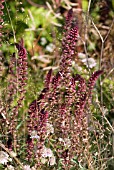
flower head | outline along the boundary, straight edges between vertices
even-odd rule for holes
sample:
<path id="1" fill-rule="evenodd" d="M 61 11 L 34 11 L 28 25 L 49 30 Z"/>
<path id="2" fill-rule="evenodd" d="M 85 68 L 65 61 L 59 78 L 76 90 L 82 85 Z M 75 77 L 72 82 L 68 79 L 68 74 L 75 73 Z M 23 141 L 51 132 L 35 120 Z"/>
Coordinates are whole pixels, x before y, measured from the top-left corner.
<path id="1" fill-rule="evenodd" d="M 51 149 L 50 148 L 46 148 L 45 145 L 42 150 L 42 157 L 45 157 L 43 158 L 48 157 L 52 157 L 53 155 L 53 153 Z"/>
<path id="2" fill-rule="evenodd" d="M 24 170 L 31 170 L 30 165 L 24 165 Z"/>
<path id="3" fill-rule="evenodd" d="M 2 151 L 0 151 L 0 163 L 3 164 L 7 164 L 7 163 L 9 160 L 9 156 L 6 152 Z"/>
<path id="4" fill-rule="evenodd" d="M 8 170 L 15 170 L 13 166 L 11 165 L 9 165 L 7 166 Z"/>

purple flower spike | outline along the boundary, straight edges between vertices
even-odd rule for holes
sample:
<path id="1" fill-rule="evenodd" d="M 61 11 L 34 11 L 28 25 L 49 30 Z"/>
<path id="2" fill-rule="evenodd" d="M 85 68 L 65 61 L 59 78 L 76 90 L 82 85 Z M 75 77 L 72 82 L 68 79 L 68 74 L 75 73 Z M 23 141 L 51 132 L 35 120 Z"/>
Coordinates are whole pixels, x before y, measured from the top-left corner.
<path id="1" fill-rule="evenodd" d="M 89 102 L 91 98 L 92 91 L 96 82 L 96 81 L 98 78 L 103 72 L 102 70 L 97 70 L 99 71 L 94 72 L 89 79 L 88 84 L 88 92 Z"/>
<path id="2" fill-rule="evenodd" d="M 50 69 L 46 77 L 45 82 L 45 87 L 48 88 L 49 88 L 49 86 L 51 78 L 52 73 L 52 69 Z"/>
<path id="3" fill-rule="evenodd" d="M 62 53 L 60 65 L 60 70 L 68 73 L 69 71 L 69 67 L 71 67 L 74 54 L 75 54 L 75 50 L 76 42 L 78 38 L 78 28 L 77 24 L 78 23 L 72 24 L 73 21 L 72 20 L 72 10 L 70 10 L 67 17 L 66 18 L 65 31 L 63 35 L 64 35 L 62 42 Z"/>
<path id="4" fill-rule="evenodd" d="M 23 56 L 23 58 L 26 54 L 26 49 L 24 47 L 24 43 L 22 38 L 19 44 L 17 43 L 15 43 L 16 47 L 18 50 L 18 54 L 19 56 Z"/>
<path id="5" fill-rule="evenodd" d="M 30 151 L 34 153 L 34 148 L 38 148 L 35 156 L 37 160 L 41 160 L 42 153 L 42 149 L 46 142 L 46 139 L 53 141 L 53 146 L 54 146 L 58 156 L 58 158 L 62 158 L 62 164 L 64 165 L 63 169 L 70 168 L 69 164 L 71 159 L 76 155 L 78 156 L 80 161 L 82 159 L 79 152 L 79 148 L 87 146 L 84 140 L 88 134 L 87 123 L 87 107 L 89 107 L 89 101 L 91 98 L 91 91 L 97 79 L 102 73 L 100 70 L 93 73 L 89 80 L 88 84 L 86 84 L 86 81 L 81 75 L 77 74 L 74 76 L 72 76 L 72 62 L 74 58 L 75 52 L 75 48 L 78 37 L 78 27 L 77 23 L 73 19 L 73 13 L 72 9 L 70 9 L 66 18 L 66 22 L 64 27 L 62 45 L 62 52 L 61 59 L 58 72 L 54 75 L 52 75 L 52 68 L 47 74 L 45 80 L 44 88 L 41 92 L 40 96 L 30 105 L 28 114 L 29 118 L 27 128 L 28 126 L 28 135 L 31 136 L 31 132 L 35 132 L 38 138 L 34 141 L 30 142 L 30 147 L 31 145 Z M 46 135 L 48 133 L 48 124 L 52 123 L 54 130 L 54 135 L 50 134 Z M 23 50 L 23 46 L 19 44 L 17 47 L 19 51 Z M 49 138 L 48 135 L 52 135 Z M 47 133 L 46 132 L 47 129 Z"/>
<path id="6" fill-rule="evenodd" d="M 94 72 L 90 78 L 89 77 L 88 85 L 91 90 L 94 86 L 96 82 L 96 81 L 98 78 L 103 72 L 102 70 L 97 70 L 99 71 Z"/>
<path id="7" fill-rule="evenodd" d="M 0 3 L 0 37 L 2 37 L 2 29 L 3 25 L 2 27 L 3 19 L 2 18 L 3 14 L 2 9 L 4 9 L 4 5 L 2 4 L 4 1 L 5 0 L 1 0 Z M 1 42 L 1 38 L 0 40 Z M 0 45 L 1 47 L 1 43 Z"/>
<path id="8" fill-rule="evenodd" d="M 21 106 L 21 104 L 24 99 L 24 95 L 26 92 L 25 88 L 26 84 L 27 76 L 27 67 L 28 69 L 27 62 L 27 53 L 25 48 L 24 47 L 24 43 L 22 38 L 20 42 L 21 43 L 15 43 L 16 47 L 18 51 L 18 56 L 19 56 L 17 60 L 18 67 L 17 68 L 18 79 L 19 87 L 19 91 L 21 96 L 19 102 L 18 100 L 18 105 Z"/>
<path id="9" fill-rule="evenodd" d="M 68 12 L 67 16 L 66 17 L 65 30 L 68 29 L 68 28 L 71 24 L 73 16 L 73 12 L 72 7 Z"/>

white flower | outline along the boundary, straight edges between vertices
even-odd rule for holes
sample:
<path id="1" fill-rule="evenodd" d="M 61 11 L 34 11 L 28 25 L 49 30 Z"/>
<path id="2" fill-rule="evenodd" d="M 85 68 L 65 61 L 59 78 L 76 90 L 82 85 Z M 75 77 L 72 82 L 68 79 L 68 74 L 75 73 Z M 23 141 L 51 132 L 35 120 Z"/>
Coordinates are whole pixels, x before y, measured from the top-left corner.
<path id="1" fill-rule="evenodd" d="M 12 165 L 8 165 L 7 168 L 9 170 L 15 170 L 13 166 Z"/>
<path id="2" fill-rule="evenodd" d="M 41 45 L 45 45 L 47 42 L 46 38 L 44 37 L 42 37 L 41 40 Z"/>
<path id="3" fill-rule="evenodd" d="M 12 157 L 16 157 L 18 155 L 14 152 L 12 151 L 10 152 L 11 156 Z"/>
<path id="4" fill-rule="evenodd" d="M 3 164 L 7 164 L 7 163 L 9 160 L 9 156 L 6 152 L 2 151 L 0 151 L 0 163 Z"/>
<path id="5" fill-rule="evenodd" d="M 41 163 L 44 164 L 47 162 L 47 159 L 42 157 L 41 159 Z"/>
<path id="6" fill-rule="evenodd" d="M 70 139 L 69 138 L 65 138 L 64 140 L 64 144 L 66 147 L 70 147 L 71 143 Z"/>
<path id="7" fill-rule="evenodd" d="M 66 147 L 70 147 L 71 143 L 71 142 L 69 138 L 62 139 L 64 138 L 59 138 L 59 141 L 64 143 L 65 148 Z"/>
<path id="8" fill-rule="evenodd" d="M 37 134 L 37 130 L 36 132 L 35 130 L 31 132 L 31 137 L 30 138 L 40 139 L 39 138 L 39 136 Z"/>
<path id="9" fill-rule="evenodd" d="M 47 134 L 47 137 L 50 133 L 54 133 L 54 129 L 52 124 L 48 123 L 46 125 L 47 132 L 46 130 Z"/>
<path id="10" fill-rule="evenodd" d="M 83 53 L 78 53 L 78 57 L 81 59 L 85 59 L 86 57 L 87 56 Z"/>
<path id="11" fill-rule="evenodd" d="M 53 51 L 55 47 L 54 44 L 50 43 L 50 44 L 46 46 L 46 51 L 50 52 L 54 52 Z"/>
<path id="12" fill-rule="evenodd" d="M 92 68 L 96 66 L 96 61 L 92 58 L 88 58 L 88 62 L 87 64 L 87 59 L 83 59 L 82 61 L 87 67 L 89 64 L 89 68 Z"/>
<path id="13" fill-rule="evenodd" d="M 49 163 L 51 166 L 55 164 L 56 164 L 56 160 L 54 154 L 53 156 L 49 158 Z"/>
<path id="14" fill-rule="evenodd" d="M 48 160 L 49 165 L 54 165 L 56 163 L 55 159 L 55 155 L 54 157 L 52 150 L 50 148 L 46 148 L 45 145 L 42 150 L 42 156 L 41 161 L 44 165 Z"/>
<path id="15" fill-rule="evenodd" d="M 24 170 L 31 170 L 30 165 L 24 165 Z"/>
<path id="16" fill-rule="evenodd" d="M 97 63 L 96 62 L 94 58 L 89 58 L 87 59 L 85 54 L 83 53 L 78 53 L 78 56 L 84 64 L 85 65 L 90 67 L 88 68 L 92 68 L 95 67 Z"/>
<path id="17" fill-rule="evenodd" d="M 63 138 L 61 138 L 57 139 L 61 142 L 64 142 Z"/>
<path id="18" fill-rule="evenodd" d="M 42 157 L 45 157 L 43 158 L 48 157 L 52 157 L 53 155 L 53 153 L 51 149 L 50 148 L 46 148 L 45 145 L 42 150 Z"/>
<path id="19" fill-rule="evenodd" d="M 73 68 L 74 68 L 79 71 L 82 71 L 82 69 L 78 64 L 77 65 L 75 61 L 72 61 L 72 64 Z"/>

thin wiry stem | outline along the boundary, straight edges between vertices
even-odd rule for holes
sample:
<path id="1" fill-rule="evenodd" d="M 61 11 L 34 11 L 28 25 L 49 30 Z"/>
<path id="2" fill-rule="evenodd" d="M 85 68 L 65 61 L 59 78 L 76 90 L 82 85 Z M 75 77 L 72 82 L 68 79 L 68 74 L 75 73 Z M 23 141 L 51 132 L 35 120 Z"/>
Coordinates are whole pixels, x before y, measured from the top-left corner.
<path id="1" fill-rule="evenodd" d="M 91 17 L 90 18 L 92 23 L 95 29 L 100 37 L 102 42 L 104 42 L 103 38 L 100 32 L 97 27 L 93 21 Z"/>
<path id="2" fill-rule="evenodd" d="M 104 40 L 102 43 L 101 49 L 101 53 L 99 59 L 99 69 L 101 69 L 102 65 L 103 52 L 104 48 Z M 102 83 L 102 79 L 100 75 L 100 92 L 101 104 L 103 104 L 103 94 Z"/>
<path id="3" fill-rule="evenodd" d="M 102 36 L 100 32 L 95 24 L 92 19 L 93 18 L 90 18 L 92 23 L 92 24 L 100 37 L 102 43 L 101 50 L 101 54 L 99 58 L 99 69 L 101 69 L 102 58 L 103 54 L 104 45 L 104 41 Z M 100 78 L 100 82 L 101 84 L 101 80 Z M 102 99 L 102 98 L 101 97 L 101 99 Z M 103 102 L 103 101 L 102 100 L 102 102 Z"/>
<path id="4" fill-rule="evenodd" d="M 90 72 L 90 70 L 88 58 L 88 54 L 86 44 L 86 43 L 80 36 L 80 39 L 82 42 L 84 46 L 84 50 L 86 55 L 86 59 L 87 67 L 90 75 L 91 70 Z"/>
<path id="5" fill-rule="evenodd" d="M 6 148 L 4 144 L 0 142 L 0 147 L 6 151 L 18 164 L 24 169 L 24 168 L 23 164 L 19 161 L 19 159 L 15 157 L 11 151 L 7 148 Z"/>
<path id="6" fill-rule="evenodd" d="M 93 21 L 91 17 L 90 17 L 92 24 L 100 37 L 102 45 L 101 43 L 101 53 L 99 59 L 99 70 L 101 70 L 102 65 L 102 61 L 104 48 L 104 44 L 106 40 L 110 33 L 112 27 L 114 23 L 114 17 L 112 23 L 109 30 L 106 35 L 105 38 L 103 38 L 100 32 L 97 27 Z M 100 75 L 100 92 L 101 98 L 100 102 L 101 100 L 101 104 L 103 104 L 103 96 L 102 83 L 102 79 Z"/>
<path id="7" fill-rule="evenodd" d="M 14 37 L 14 41 L 16 44 L 16 37 L 15 32 L 12 21 L 9 11 L 6 1 L 5 4 L 8 14 L 11 25 Z"/>
<path id="8" fill-rule="evenodd" d="M 103 84 L 103 83 L 114 70 L 114 68 L 112 68 L 105 77 L 102 81 L 101 84 Z"/>
<path id="9" fill-rule="evenodd" d="M 84 46 L 84 48 L 86 56 L 87 65 L 89 73 L 90 75 L 90 69 L 88 59 L 87 45 L 88 33 L 88 26 L 89 16 L 88 18 L 90 9 L 91 1 L 92 0 L 89 0 L 87 12 L 86 18 L 86 22 L 85 33 L 85 42 L 83 42 Z"/>
<path id="10" fill-rule="evenodd" d="M 39 7 L 47 8 L 47 6 L 45 5 L 41 5 L 34 2 L 30 0 L 27 0 L 27 2 L 33 6 L 40 8 Z"/>
<path id="11" fill-rule="evenodd" d="M 112 131 L 112 133 L 114 133 L 114 129 L 110 122 L 109 121 L 106 117 L 103 110 L 100 105 L 99 102 L 100 101 L 97 101 L 97 105 L 98 105 L 104 119 L 105 119 L 109 126 Z"/>
<path id="12" fill-rule="evenodd" d="M 88 10 L 87 11 L 89 15 L 89 13 L 91 4 L 91 0 L 89 0 L 88 5 Z"/>
<path id="13" fill-rule="evenodd" d="M 109 30 L 107 34 L 102 42 L 101 51 L 100 60 L 99 64 L 100 62 L 99 69 L 101 69 L 102 60 L 104 47 L 104 44 L 107 38 L 110 33 L 112 27 L 114 23 L 114 17 L 113 20 Z M 101 96 L 101 104 L 103 104 L 103 95 L 102 82 L 101 75 L 100 77 L 100 86 L 101 92 L 100 90 Z"/>
<path id="14" fill-rule="evenodd" d="M 108 31 L 106 37 L 105 35 L 104 42 L 105 42 L 109 35 L 113 26 L 114 22 L 114 18 L 113 17 L 112 23 Z"/>

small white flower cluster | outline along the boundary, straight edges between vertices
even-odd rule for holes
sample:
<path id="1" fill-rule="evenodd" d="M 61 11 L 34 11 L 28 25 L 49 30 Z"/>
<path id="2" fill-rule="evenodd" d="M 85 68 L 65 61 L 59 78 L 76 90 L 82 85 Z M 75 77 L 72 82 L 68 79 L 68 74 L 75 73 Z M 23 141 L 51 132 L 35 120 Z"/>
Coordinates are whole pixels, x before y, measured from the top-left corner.
<path id="1" fill-rule="evenodd" d="M 50 133 L 53 134 L 54 133 L 54 129 L 52 124 L 48 123 L 46 125 L 46 129 L 47 137 Z"/>
<path id="2" fill-rule="evenodd" d="M 2 151 L 0 151 L 0 164 L 7 164 L 7 162 L 12 161 L 12 160 L 6 152 Z"/>
<path id="3" fill-rule="evenodd" d="M 79 58 L 84 64 L 85 65 L 88 67 L 88 65 L 90 69 L 91 68 L 95 67 L 97 63 L 96 62 L 94 58 L 88 58 L 88 62 L 86 56 L 84 53 L 78 53 L 78 56 Z"/>
<path id="4" fill-rule="evenodd" d="M 50 166 L 51 164 L 51 166 L 55 164 L 56 164 L 55 156 L 53 154 L 52 150 L 50 148 L 46 148 L 45 145 L 42 150 L 42 156 L 41 161 L 44 165 L 47 161 L 49 164 Z"/>
<path id="5" fill-rule="evenodd" d="M 46 125 L 46 135 L 48 136 L 50 133 L 54 133 L 54 129 L 52 124 L 48 123 Z M 30 138 L 34 139 L 38 139 L 41 138 L 37 135 L 37 131 L 33 130 L 31 133 L 31 137 Z"/>
<path id="6" fill-rule="evenodd" d="M 55 155 L 54 157 L 52 150 L 50 148 L 46 148 L 45 145 L 42 150 L 42 156 L 41 160 L 42 164 L 45 164 L 47 161 L 49 164 L 50 165 L 54 165 L 55 163 Z M 46 137 L 49 137 L 47 136 L 51 134 L 55 132 L 54 131 L 53 125 L 47 122 L 46 125 Z M 37 130 L 36 132 L 35 130 L 31 132 L 31 137 L 29 138 L 36 139 L 38 140 L 40 138 L 37 134 Z M 23 170 L 31 170 L 29 165 L 25 165 L 25 169 Z"/>
<path id="7" fill-rule="evenodd" d="M 46 45 L 46 46 L 46 51 L 50 52 L 50 53 L 54 51 L 55 47 L 55 45 L 51 43 L 50 42 L 47 46 L 46 44 L 47 42 L 47 41 L 45 37 L 41 37 L 41 45 Z"/>
<path id="8" fill-rule="evenodd" d="M 81 67 L 74 61 L 72 61 L 72 67 L 81 72 L 82 71 L 82 67 Z"/>
<path id="9" fill-rule="evenodd" d="M 47 42 L 46 38 L 45 37 L 41 37 L 41 45 L 45 45 Z"/>
<path id="10" fill-rule="evenodd" d="M 30 165 L 24 165 L 24 170 L 36 170 L 34 167 L 30 168 Z"/>
<path id="11" fill-rule="evenodd" d="M 71 146 L 71 142 L 69 138 L 64 138 L 66 139 L 60 138 L 59 137 L 59 141 L 63 143 L 65 147 L 69 148 Z"/>
<path id="12" fill-rule="evenodd" d="M 7 168 L 4 170 L 15 170 L 13 166 L 11 165 L 7 165 Z"/>
<path id="13" fill-rule="evenodd" d="M 36 132 L 35 130 L 31 132 L 31 137 L 29 138 L 35 139 L 39 139 L 40 138 L 37 134 L 37 130 Z"/>
<path id="14" fill-rule="evenodd" d="M 54 51 L 55 47 L 55 45 L 51 43 L 46 46 L 46 51 L 50 52 L 50 53 Z"/>

